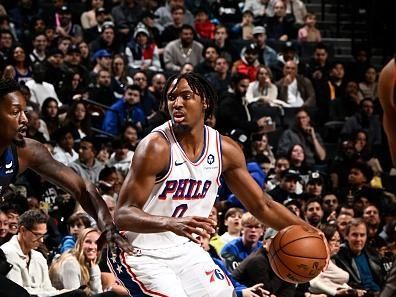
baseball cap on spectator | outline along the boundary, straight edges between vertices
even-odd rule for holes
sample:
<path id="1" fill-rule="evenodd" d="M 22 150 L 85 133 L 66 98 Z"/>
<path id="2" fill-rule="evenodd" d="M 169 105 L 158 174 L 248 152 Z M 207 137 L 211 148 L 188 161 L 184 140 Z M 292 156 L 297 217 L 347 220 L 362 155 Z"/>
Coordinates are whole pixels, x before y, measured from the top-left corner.
<path id="1" fill-rule="evenodd" d="M 239 129 L 233 129 L 230 133 L 230 138 L 231 138 L 235 141 L 241 143 L 243 145 L 245 145 L 246 144 L 248 140 L 248 136 L 247 135 L 243 130 Z"/>
<path id="2" fill-rule="evenodd" d="M 300 181 L 301 179 L 299 172 L 295 170 L 291 169 L 287 169 L 283 171 L 282 171 L 280 175 L 282 179 L 284 178 L 289 179 L 293 179 L 297 181 Z"/>
<path id="3" fill-rule="evenodd" d="M 101 49 L 97 51 L 96 51 L 92 57 L 92 60 L 97 60 L 95 59 L 106 57 L 110 57 L 112 56 L 110 52 L 109 52 L 105 49 Z"/>
<path id="4" fill-rule="evenodd" d="M 149 10 L 144 10 L 146 11 L 143 11 L 141 15 L 141 19 L 147 18 L 147 17 L 152 19 L 159 18 L 159 17 Z"/>
<path id="5" fill-rule="evenodd" d="M 265 34 L 266 32 L 266 30 L 264 26 L 255 26 L 252 31 L 252 35 L 259 34 Z"/>
<path id="6" fill-rule="evenodd" d="M 105 21 L 102 26 L 102 32 L 107 29 L 110 28 L 114 28 L 114 23 L 111 21 Z"/>
<path id="7" fill-rule="evenodd" d="M 296 48 L 294 44 L 292 43 L 294 42 L 288 41 L 287 41 L 282 48 L 282 52 L 294 51 L 295 53 L 296 49 Z"/>
<path id="8" fill-rule="evenodd" d="M 61 14 L 71 14 L 71 12 L 68 6 L 66 5 L 64 5 L 60 7 L 59 12 Z"/>
<path id="9" fill-rule="evenodd" d="M 141 26 L 138 26 L 135 31 L 134 33 L 134 37 L 135 39 L 138 35 L 138 34 L 142 33 L 146 35 L 148 37 L 150 35 L 148 31 L 145 27 Z"/>
<path id="10" fill-rule="evenodd" d="M 69 55 L 73 53 L 77 53 L 81 54 L 80 49 L 75 45 L 73 44 L 69 46 L 67 50 L 66 54 Z"/>
<path id="11" fill-rule="evenodd" d="M 97 15 L 102 13 L 103 14 L 107 14 L 107 10 L 103 7 L 100 7 L 95 10 L 95 14 Z"/>
<path id="12" fill-rule="evenodd" d="M 245 48 L 245 53 L 255 53 L 257 54 L 259 50 L 255 43 L 252 43 L 248 44 Z"/>
<path id="13" fill-rule="evenodd" d="M 324 183 L 324 182 L 323 178 L 319 172 L 315 171 L 310 173 L 308 179 L 307 184 L 318 184 L 323 185 Z"/>

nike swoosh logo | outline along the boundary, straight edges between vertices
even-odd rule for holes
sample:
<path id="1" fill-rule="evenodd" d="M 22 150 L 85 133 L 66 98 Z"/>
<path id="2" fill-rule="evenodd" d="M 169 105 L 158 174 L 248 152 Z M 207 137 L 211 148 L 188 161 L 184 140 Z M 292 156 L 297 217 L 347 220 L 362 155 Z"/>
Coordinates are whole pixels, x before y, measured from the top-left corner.
<path id="1" fill-rule="evenodd" d="M 8 169 L 10 169 L 12 167 L 13 163 L 12 159 L 9 164 L 5 164 L 5 168 Z"/>
<path id="2" fill-rule="evenodd" d="M 175 166 L 179 166 L 185 163 L 187 161 L 183 161 L 181 162 L 175 161 Z"/>

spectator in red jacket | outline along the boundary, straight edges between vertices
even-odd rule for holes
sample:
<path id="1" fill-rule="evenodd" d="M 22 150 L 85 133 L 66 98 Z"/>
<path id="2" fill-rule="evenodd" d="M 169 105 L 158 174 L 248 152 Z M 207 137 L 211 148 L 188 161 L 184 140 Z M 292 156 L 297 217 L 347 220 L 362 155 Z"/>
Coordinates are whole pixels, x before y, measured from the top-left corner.
<path id="1" fill-rule="evenodd" d="M 232 74 L 239 73 L 248 76 L 250 81 L 251 82 L 256 80 L 256 76 L 259 69 L 260 64 L 258 60 L 259 49 L 258 48 L 256 44 L 252 43 L 242 49 L 241 54 L 241 58 L 234 63 L 232 69 Z"/>
<path id="2" fill-rule="evenodd" d="M 213 41 L 215 36 L 216 27 L 209 19 L 209 17 L 207 11 L 202 8 L 198 8 L 195 13 L 195 17 L 194 26 L 196 31 L 198 35 L 201 40 L 209 40 Z"/>

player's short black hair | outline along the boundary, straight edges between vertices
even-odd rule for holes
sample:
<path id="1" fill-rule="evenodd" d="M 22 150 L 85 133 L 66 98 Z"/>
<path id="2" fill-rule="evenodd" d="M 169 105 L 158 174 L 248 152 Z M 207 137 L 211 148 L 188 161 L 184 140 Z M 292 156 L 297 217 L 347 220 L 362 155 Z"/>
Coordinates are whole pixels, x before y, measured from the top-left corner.
<path id="1" fill-rule="evenodd" d="M 5 96 L 10 93 L 21 90 L 21 88 L 20 84 L 15 81 L 10 79 L 6 80 L 1 79 L 0 82 L 0 102 L 3 100 L 4 96 Z"/>
<path id="2" fill-rule="evenodd" d="M 175 75 L 171 76 L 167 81 L 162 94 L 160 107 L 168 115 L 167 102 L 167 94 L 170 87 L 173 81 L 177 80 L 177 82 L 173 88 L 172 92 L 173 91 L 181 79 L 185 79 L 193 92 L 201 97 L 201 99 L 206 101 L 207 104 L 207 108 L 205 112 L 205 120 L 214 113 L 215 108 L 217 100 L 217 94 L 207 79 L 196 73 L 190 72 L 192 73 L 187 73 Z"/>

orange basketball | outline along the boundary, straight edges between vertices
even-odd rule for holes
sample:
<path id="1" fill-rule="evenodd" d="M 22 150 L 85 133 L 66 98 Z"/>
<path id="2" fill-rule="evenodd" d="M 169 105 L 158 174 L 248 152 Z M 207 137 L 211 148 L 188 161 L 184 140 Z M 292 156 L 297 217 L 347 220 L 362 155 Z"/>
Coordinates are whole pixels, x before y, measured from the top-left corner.
<path id="1" fill-rule="evenodd" d="M 269 247 L 269 251 L 268 255 L 271 266 L 276 275 L 285 281 L 291 283 L 304 283 L 308 282 L 315 277 L 322 271 L 326 264 L 327 256 L 327 250 L 326 245 L 321 236 L 315 231 L 300 225 L 293 225 L 279 231 L 273 239 Z"/>

